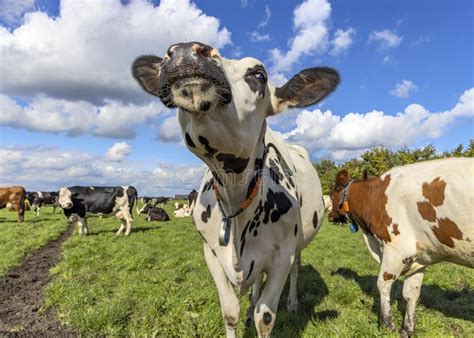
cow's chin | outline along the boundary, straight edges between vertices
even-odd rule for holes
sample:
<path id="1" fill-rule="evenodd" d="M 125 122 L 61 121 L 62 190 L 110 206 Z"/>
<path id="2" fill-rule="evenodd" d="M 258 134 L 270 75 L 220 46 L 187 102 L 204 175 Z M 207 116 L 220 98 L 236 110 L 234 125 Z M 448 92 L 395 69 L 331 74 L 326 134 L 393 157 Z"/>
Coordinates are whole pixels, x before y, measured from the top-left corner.
<path id="1" fill-rule="evenodd" d="M 174 105 L 191 114 L 200 114 L 209 113 L 215 110 L 218 106 L 226 104 L 226 103 L 222 94 L 222 90 L 219 90 L 216 84 L 204 78 L 196 77 L 191 77 L 176 81 L 171 87 L 171 92 Z"/>

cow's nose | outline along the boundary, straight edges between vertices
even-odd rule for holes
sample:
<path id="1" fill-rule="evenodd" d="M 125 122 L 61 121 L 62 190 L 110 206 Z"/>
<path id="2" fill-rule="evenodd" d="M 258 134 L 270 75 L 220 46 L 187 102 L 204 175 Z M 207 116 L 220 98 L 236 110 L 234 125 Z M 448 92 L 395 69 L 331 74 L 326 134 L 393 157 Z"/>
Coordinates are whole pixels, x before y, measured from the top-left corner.
<path id="1" fill-rule="evenodd" d="M 187 43 L 181 43 L 172 45 L 168 48 L 167 52 L 167 56 L 171 59 L 178 56 L 193 56 L 205 59 L 211 57 L 213 49 L 211 46 L 198 42 L 191 42 Z"/>

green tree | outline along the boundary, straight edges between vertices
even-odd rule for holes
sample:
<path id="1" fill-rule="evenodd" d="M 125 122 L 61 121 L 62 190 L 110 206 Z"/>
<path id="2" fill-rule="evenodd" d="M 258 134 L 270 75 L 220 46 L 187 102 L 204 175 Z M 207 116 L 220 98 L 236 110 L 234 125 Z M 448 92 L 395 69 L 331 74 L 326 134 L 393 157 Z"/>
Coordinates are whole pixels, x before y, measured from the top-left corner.
<path id="1" fill-rule="evenodd" d="M 314 166 L 320 178 L 323 191 L 324 194 L 329 194 L 335 179 L 338 169 L 337 165 L 333 161 L 329 160 L 322 160 Z"/>

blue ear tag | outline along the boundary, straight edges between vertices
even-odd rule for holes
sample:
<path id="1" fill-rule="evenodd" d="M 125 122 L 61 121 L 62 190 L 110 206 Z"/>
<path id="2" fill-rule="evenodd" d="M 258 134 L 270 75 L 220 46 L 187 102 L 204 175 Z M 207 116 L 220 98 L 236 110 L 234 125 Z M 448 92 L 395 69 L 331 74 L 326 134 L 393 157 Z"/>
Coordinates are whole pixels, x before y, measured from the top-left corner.
<path id="1" fill-rule="evenodd" d="M 352 222 L 351 221 L 349 228 L 351 232 L 352 233 L 356 233 L 359 229 L 358 225 L 356 223 Z"/>

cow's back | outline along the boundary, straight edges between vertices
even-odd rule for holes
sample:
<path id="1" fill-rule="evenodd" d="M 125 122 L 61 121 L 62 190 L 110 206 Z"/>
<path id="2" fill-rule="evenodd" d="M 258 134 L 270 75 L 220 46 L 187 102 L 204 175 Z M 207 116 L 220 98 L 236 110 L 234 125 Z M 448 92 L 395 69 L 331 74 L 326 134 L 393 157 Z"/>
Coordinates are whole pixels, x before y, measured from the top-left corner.
<path id="1" fill-rule="evenodd" d="M 474 187 L 474 158 L 451 158 L 446 159 L 422 162 L 392 169 L 381 177 L 390 176 L 390 183 L 386 190 L 387 200 L 386 210 L 392 220 L 391 239 L 389 245 L 397 246 L 402 253 L 415 253 L 414 262 L 423 265 L 434 263 L 440 261 L 448 261 L 474 267 L 474 229 L 473 225 Z M 396 230 L 392 227 L 396 223 Z"/>

